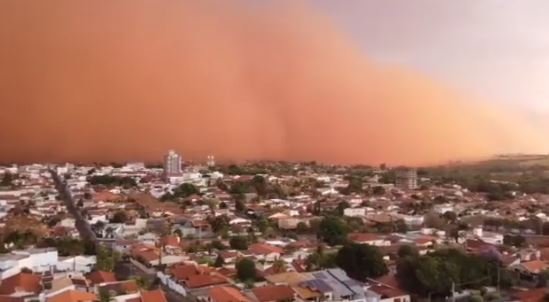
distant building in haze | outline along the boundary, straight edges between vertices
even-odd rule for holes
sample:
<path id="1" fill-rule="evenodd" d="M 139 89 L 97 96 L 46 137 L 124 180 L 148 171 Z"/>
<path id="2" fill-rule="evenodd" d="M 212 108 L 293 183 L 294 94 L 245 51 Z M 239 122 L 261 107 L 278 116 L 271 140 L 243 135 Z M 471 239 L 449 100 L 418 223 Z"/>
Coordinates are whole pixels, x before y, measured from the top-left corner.
<path id="1" fill-rule="evenodd" d="M 418 183 L 417 170 L 415 169 L 400 169 L 396 171 L 396 185 L 397 187 L 402 189 L 413 190 L 418 188 Z"/>
<path id="2" fill-rule="evenodd" d="M 164 161 L 164 172 L 166 177 L 176 176 L 180 176 L 182 173 L 182 161 L 181 156 L 174 151 L 175 150 L 170 150 L 168 154 L 165 156 Z"/>
<path id="3" fill-rule="evenodd" d="M 215 157 L 212 155 L 208 155 L 207 158 L 207 166 L 210 167 L 214 167 L 215 165 Z"/>

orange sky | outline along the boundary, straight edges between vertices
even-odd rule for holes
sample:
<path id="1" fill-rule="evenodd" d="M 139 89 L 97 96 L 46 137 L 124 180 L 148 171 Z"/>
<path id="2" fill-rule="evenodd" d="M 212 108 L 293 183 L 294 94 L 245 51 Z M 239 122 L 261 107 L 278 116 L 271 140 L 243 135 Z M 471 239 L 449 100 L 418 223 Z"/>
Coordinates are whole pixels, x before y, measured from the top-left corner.
<path id="1" fill-rule="evenodd" d="M 237 1 L 206 0 L 197 1 L 183 0 L 56 1 L 54 5 L 42 0 L 5 0 L 0 6 L 0 161 L 102 161 L 157 160 L 169 149 L 176 149 L 187 158 L 203 160 L 208 153 L 229 160 L 264 159 L 310 160 L 346 163 L 370 163 L 419 164 L 480 157 L 503 152 L 547 151 L 542 129 L 530 126 L 529 122 L 516 114 L 459 96 L 433 81 L 413 72 L 393 66 L 381 66 L 371 61 L 327 18 L 313 11 L 305 4 L 265 4 L 249 6 Z"/>

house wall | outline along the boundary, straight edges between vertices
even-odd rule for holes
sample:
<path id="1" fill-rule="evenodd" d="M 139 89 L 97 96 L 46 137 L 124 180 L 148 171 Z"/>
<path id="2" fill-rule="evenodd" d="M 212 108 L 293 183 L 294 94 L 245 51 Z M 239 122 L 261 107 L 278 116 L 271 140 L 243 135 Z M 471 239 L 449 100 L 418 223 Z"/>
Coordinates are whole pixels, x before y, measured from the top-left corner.
<path id="1" fill-rule="evenodd" d="M 410 302 L 410 296 L 408 295 L 403 295 L 405 296 L 401 296 L 392 298 L 385 299 L 381 299 L 380 302 Z"/>
<path id="2" fill-rule="evenodd" d="M 48 251 L 41 253 L 31 254 L 29 258 L 32 265 L 30 268 L 34 271 L 39 271 L 41 272 L 50 270 L 51 267 L 55 267 L 58 262 L 58 254 L 57 250 Z"/>
<path id="3" fill-rule="evenodd" d="M 170 289 L 178 293 L 183 296 L 187 296 L 187 292 L 184 287 L 177 283 L 177 282 L 161 272 L 157 272 L 157 276 L 161 282 L 163 284 Z"/>
<path id="4" fill-rule="evenodd" d="M 344 216 L 350 217 L 365 216 L 366 214 L 366 209 L 364 208 L 348 208 L 344 209 Z"/>

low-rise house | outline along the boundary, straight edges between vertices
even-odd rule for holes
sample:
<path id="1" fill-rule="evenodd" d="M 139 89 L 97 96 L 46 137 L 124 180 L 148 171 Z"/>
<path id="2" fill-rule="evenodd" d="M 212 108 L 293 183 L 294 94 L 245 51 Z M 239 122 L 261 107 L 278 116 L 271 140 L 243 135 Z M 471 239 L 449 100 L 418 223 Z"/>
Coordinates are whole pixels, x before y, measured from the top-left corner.
<path id="1" fill-rule="evenodd" d="M 105 283 L 117 282 L 118 281 L 115 276 L 114 273 L 110 272 L 102 271 L 94 271 L 86 275 L 87 280 L 89 280 L 90 284 L 93 285 L 99 285 Z"/>
<path id="2" fill-rule="evenodd" d="M 30 273 L 25 273 L 21 272 L 21 273 L 2 280 L 0 283 L 0 296 L 19 297 L 31 298 L 38 296 L 42 290 L 42 281 L 40 276 Z"/>
<path id="3" fill-rule="evenodd" d="M 369 279 L 369 285 L 367 291 L 371 294 L 368 296 L 375 298 L 368 301 L 383 302 L 410 302 L 411 300 L 410 294 L 401 288 L 399 284 L 394 275 L 390 274 L 385 276 L 378 279 Z"/>
<path id="4" fill-rule="evenodd" d="M 117 281 L 113 282 L 103 283 L 96 285 L 96 293 L 99 294 L 102 292 L 108 292 L 112 296 L 122 296 L 136 293 L 140 290 L 135 280 L 127 280 L 125 281 Z"/>
<path id="5" fill-rule="evenodd" d="M 182 238 L 208 238 L 214 236 L 211 226 L 207 221 L 193 220 L 187 220 L 181 224 L 174 227 L 174 232 L 179 232 Z"/>
<path id="6" fill-rule="evenodd" d="M 252 294 L 255 301 L 262 302 L 269 302 L 290 301 L 294 301 L 296 296 L 295 292 L 290 286 L 282 285 L 267 285 L 269 286 L 258 287 L 252 288 Z"/>
<path id="7" fill-rule="evenodd" d="M 344 213 L 343 211 L 344 216 L 351 217 L 362 217 L 366 216 L 367 212 L 367 208 L 363 207 L 359 207 L 361 208 L 348 208 L 344 209 Z"/>
<path id="8" fill-rule="evenodd" d="M 172 278 L 178 283 L 184 286 L 189 289 L 194 289 L 217 285 L 227 284 L 228 282 L 227 278 L 218 273 L 217 272 L 206 267 L 199 266 L 192 264 L 180 264 L 174 266 L 170 268 L 170 274 Z"/>
<path id="9" fill-rule="evenodd" d="M 278 260 L 283 253 L 283 249 L 272 245 L 261 243 L 256 243 L 249 246 L 247 252 L 248 254 L 253 255 L 256 259 L 271 262 Z"/>
<path id="10" fill-rule="evenodd" d="M 73 290 L 67 290 L 47 298 L 46 302 L 95 302 L 99 300 L 96 294 L 83 291 Z"/>
<path id="11" fill-rule="evenodd" d="M 242 254 L 238 251 L 220 251 L 218 254 L 223 260 L 225 264 L 235 264 L 238 259 L 238 258 L 242 257 Z"/>
<path id="12" fill-rule="evenodd" d="M 202 297 L 198 300 L 205 302 L 251 302 L 251 300 L 243 295 L 239 290 L 233 287 L 225 286 L 217 286 L 210 289 L 206 297 Z"/>
<path id="13" fill-rule="evenodd" d="M 57 250 L 53 248 L 30 248 L 32 249 L 14 251 L 10 254 L 0 255 L 0 280 L 11 276 L 20 272 L 24 267 L 35 272 L 44 272 L 49 271 L 57 266 L 59 259 Z"/>
<path id="14" fill-rule="evenodd" d="M 510 268 L 515 271 L 520 273 L 525 276 L 530 276 L 534 277 L 539 275 L 541 273 L 549 269 L 549 265 L 546 261 L 538 260 L 532 260 L 534 261 L 522 262 L 521 263 L 511 266 Z"/>
<path id="15" fill-rule="evenodd" d="M 373 233 L 351 233 L 348 237 L 350 241 L 351 241 L 358 244 L 366 244 L 374 246 L 390 246 L 391 244 L 390 240 L 386 239 L 386 237 L 382 235 Z"/>
<path id="16" fill-rule="evenodd" d="M 74 272 L 87 273 L 91 271 L 95 265 L 97 261 L 96 260 L 96 256 L 89 256 L 77 255 L 79 256 L 60 257 L 56 265 L 56 269 L 59 271 L 68 272 Z"/>

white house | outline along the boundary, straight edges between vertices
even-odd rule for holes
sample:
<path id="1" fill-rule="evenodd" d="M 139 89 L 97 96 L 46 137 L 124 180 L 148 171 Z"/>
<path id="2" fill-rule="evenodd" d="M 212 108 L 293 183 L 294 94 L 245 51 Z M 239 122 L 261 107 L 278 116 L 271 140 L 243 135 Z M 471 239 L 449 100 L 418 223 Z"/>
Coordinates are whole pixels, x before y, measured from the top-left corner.
<path id="1" fill-rule="evenodd" d="M 362 217 L 366 215 L 367 211 L 367 209 L 363 207 L 361 208 L 348 208 L 344 209 L 344 213 L 343 211 L 344 216 L 351 217 Z"/>

